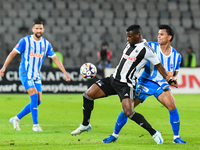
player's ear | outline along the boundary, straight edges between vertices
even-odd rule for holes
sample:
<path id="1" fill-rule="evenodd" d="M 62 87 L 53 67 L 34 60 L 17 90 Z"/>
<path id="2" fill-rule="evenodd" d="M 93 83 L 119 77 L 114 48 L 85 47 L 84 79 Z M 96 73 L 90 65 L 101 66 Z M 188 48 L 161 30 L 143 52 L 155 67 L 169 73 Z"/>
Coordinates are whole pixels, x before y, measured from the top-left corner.
<path id="1" fill-rule="evenodd" d="M 172 36 L 170 34 L 168 37 L 169 42 L 172 38 Z"/>

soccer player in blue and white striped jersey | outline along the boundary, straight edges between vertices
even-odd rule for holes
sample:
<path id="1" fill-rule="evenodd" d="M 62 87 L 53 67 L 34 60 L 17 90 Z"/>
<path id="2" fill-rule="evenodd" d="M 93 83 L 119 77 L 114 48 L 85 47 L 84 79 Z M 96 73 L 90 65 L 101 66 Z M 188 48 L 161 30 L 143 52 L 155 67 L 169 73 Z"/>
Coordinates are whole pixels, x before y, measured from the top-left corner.
<path id="1" fill-rule="evenodd" d="M 179 117 L 178 111 L 176 107 L 174 98 L 170 90 L 168 82 L 167 82 L 152 63 L 148 62 L 147 62 L 145 66 L 145 68 L 141 76 L 139 77 L 136 89 L 134 107 L 136 107 L 139 103 L 143 103 L 148 96 L 154 95 L 158 101 L 162 103 L 168 110 L 170 115 L 170 121 L 174 135 L 173 140 L 174 143 L 187 143 L 181 139 L 179 135 L 180 122 Z M 178 73 L 181 61 L 181 56 L 171 45 L 171 40 L 172 42 L 174 36 L 174 32 L 172 28 L 170 26 L 166 25 L 161 25 L 159 26 L 158 37 L 158 42 L 148 42 L 148 43 L 155 51 L 159 59 L 167 72 L 170 76 L 176 77 Z M 127 120 L 127 116 L 123 114 L 123 111 L 121 111 L 117 119 L 114 130 L 113 134 L 103 140 L 104 143 L 108 143 L 116 141 L 118 137 L 120 131 L 125 124 Z"/>
<path id="2" fill-rule="evenodd" d="M 0 71 L 0 76 L 4 77 L 4 73 L 7 67 L 12 60 L 15 56 L 17 54 L 21 54 L 21 62 L 19 68 L 19 76 L 21 81 L 24 86 L 26 91 L 29 93 L 31 101 L 14 117 L 10 118 L 10 123 L 13 124 L 14 129 L 20 131 L 19 124 L 20 119 L 21 119 L 26 115 L 31 112 L 33 122 L 33 126 L 32 130 L 35 131 L 42 131 L 41 127 L 39 126 L 38 119 L 38 104 L 39 106 L 41 102 L 42 92 L 42 88 L 40 72 L 43 63 L 46 56 L 46 55 L 52 59 L 58 67 L 64 74 L 66 78 L 66 81 L 71 81 L 70 77 L 67 73 L 63 65 L 55 54 L 52 47 L 50 42 L 44 38 L 43 39 L 42 35 L 44 31 L 44 25 L 42 21 L 38 20 L 37 20 L 33 23 L 33 27 L 32 30 L 33 34 L 22 38 L 16 45 L 12 51 L 11 51 L 6 60 L 1 70 Z"/>

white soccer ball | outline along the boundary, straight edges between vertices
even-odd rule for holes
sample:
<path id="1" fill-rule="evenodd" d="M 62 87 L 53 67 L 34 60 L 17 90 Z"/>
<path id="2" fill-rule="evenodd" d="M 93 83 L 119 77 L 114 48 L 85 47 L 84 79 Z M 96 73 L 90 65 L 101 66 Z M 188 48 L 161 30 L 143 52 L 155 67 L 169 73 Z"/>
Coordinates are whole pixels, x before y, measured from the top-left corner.
<path id="1" fill-rule="evenodd" d="M 90 63 L 85 63 L 81 66 L 80 70 L 80 74 L 81 74 L 83 78 L 90 79 L 94 78 L 96 76 L 97 72 L 97 70 L 94 64 Z"/>

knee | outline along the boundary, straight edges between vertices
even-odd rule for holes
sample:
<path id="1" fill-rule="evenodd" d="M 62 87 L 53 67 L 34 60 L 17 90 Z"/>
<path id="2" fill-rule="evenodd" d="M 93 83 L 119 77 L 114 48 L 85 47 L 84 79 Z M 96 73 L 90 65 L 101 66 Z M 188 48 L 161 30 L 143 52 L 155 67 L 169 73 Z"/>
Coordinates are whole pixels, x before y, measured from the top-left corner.
<path id="1" fill-rule="evenodd" d="M 170 111 L 177 109 L 176 108 L 176 107 L 175 103 L 169 103 L 171 104 L 167 105 L 167 109 Z"/>
<path id="2" fill-rule="evenodd" d="M 134 111 L 130 109 L 125 109 L 124 108 L 123 113 L 128 117 L 134 113 Z"/>

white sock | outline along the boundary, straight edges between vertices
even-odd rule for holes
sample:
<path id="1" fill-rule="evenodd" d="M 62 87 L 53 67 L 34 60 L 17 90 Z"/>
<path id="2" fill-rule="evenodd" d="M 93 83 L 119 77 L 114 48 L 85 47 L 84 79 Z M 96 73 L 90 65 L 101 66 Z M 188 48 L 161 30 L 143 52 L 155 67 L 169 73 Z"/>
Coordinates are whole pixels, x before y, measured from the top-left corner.
<path id="1" fill-rule="evenodd" d="M 173 137 L 175 138 L 174 139 L 181 137 L 178 135 Z"/>
<path id="2" fill-rule="evenodd" d="M 15 115 L 14 119 L 19 121 L 20 119 L 16 116 Z"/>
<path id="3" fill-rule="evenodd" d="M 118 134 L 113 133 L 112 135 L 116 138 L 118 138 Z"/>

